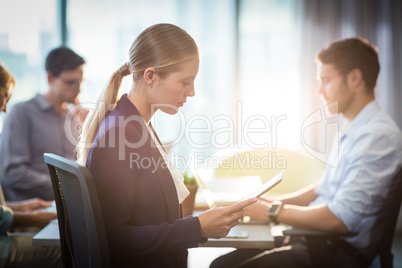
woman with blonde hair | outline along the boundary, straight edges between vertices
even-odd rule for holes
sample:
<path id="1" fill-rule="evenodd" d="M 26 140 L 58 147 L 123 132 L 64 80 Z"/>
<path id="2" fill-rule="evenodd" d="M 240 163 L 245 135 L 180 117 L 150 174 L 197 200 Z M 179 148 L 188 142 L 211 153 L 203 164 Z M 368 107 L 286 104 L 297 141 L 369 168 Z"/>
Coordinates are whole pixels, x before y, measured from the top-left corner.
<path id="1" fill-rule="evenodd" d="M 87 166 L 93 176 L 99 197 L 107 235 L 112 266 L 159 267 L 187 267 L 187 248 L 195 247 L 207 238 L 217 238 L 224 237 L 243 215 L 243 208 L 255 202 L 257 199 L 249 199 L 228 207 L 210 210 L 195 217 L 182 218 L 181 203 L 189 194 L 183 182 L 183 176 L 170 162 L 150 122 L 152 116 L 158 110 L 174 115 L 188 98 L 194 96 L 194 81 L 198 73 L 199 65 L 199 54 L 197 45 L 191 36 L 181 28 L 170 24 L 156 24 L 143 31 L 133 43 L 129 52 L 129 61 L 121 66 L 112 76 L 108 84 L 97 100 L 98 109 L 91 111 L 84 124 L 81 140 L 78 146 L 78 162 Z M 123 96 L 117 101 L 118 91 L 124 76 L 133 75 L 133 84 L 129 93 Z"/>

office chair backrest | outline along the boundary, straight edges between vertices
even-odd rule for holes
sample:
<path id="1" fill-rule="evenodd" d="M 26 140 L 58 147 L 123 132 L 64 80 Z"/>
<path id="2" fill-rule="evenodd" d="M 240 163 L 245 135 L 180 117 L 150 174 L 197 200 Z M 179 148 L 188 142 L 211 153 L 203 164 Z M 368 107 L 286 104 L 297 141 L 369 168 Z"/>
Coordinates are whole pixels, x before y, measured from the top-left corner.
<path id="1" fill-rule="evenodd" d="M 373 256 L 374 254 L 378 254 L 380 258 L 381 268 L 388 268 L 393 267 L 393 261 L 392 248 L 393 238 L 395 234 L 396 226 L 400 208 L 402 200 L 402 168 L 400 168 L 399 172 L 393 177 L 390 190 L 382 206 L 380 214 L 373 227 L 371 234 L 375 239 L 373 239 L 379 243 L 373 243 L 374 246 L 368 248 L 366 252 L 368 256 Z"/>
<path id="2" fill-rule="evenodd" d="M 45 153 L 44 158 L 48 166 L 51 178 L 56 203 L 59 226 L 61 248 L 62 252 L 63 263 L 65 267 L 110 267 L 108 247 L 104 225 L 98 198 L 93 180 L 91 175 L 87 168 L 57 155 Z"/>

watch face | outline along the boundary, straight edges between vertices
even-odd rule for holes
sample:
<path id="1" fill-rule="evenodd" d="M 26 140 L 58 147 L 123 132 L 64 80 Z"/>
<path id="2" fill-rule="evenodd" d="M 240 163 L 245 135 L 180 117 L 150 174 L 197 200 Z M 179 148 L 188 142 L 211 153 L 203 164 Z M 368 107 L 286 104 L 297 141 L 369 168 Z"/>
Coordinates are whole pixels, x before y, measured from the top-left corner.
<path id="1" fill-rule="evenodd" d="M 273 215 L 276 216 L 279 212 L 282 206 L 282 203 L 278 203 L 274 202 L 273 204 L 272 202 L 270 209 L 269 207 L 268 213 L 269 215 Z"/>
<path id="2" fill-rule="evenodd" d="M 270 219 L 273 223 L 278 224 L 277 217 L 278 214 L 281 209 L 282 205 L 282 202 L 278 201 L 274 201 L 276 202 L 271 203 L 271 205 L 268 210 L 268 215 Z"/>
<path id="3" fill-rule="evenodd" d="M 273 205 L 272 205 L 269 211 L 270 214 L 275 215 L 279 212 L 279 210 L 280 206 L 275 204 Z"/>

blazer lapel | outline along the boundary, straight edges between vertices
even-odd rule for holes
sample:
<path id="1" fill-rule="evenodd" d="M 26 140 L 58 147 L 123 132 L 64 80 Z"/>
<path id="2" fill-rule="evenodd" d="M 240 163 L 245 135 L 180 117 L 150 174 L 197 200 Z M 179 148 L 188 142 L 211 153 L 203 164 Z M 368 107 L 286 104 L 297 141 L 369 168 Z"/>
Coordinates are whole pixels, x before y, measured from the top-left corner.
<path id="1" fill-rule="evenodd" d="M 157 178 L 163 194 L 167 207 L 169 218 L 169 222 L 172 223 L 180 218 L 180 205 L 178 199 L 177 192 L 170 172 L 163 158 L 155 144 L 151 136 L 147 133 L 148 137 L 146 142 L 146 146 L 153 161 L 153 165 L 151 170 L 155 170 L 155 174 Z M 140 116 L 139 112 L 134 105 L 127 98 L 124 94 L 118 103 L 118 107 L 128 116 L 136 115 Z M 148 131 L 144 121 L 142 120 L 134 120 L 129 122 L 133 124 L 142 134 L 144 131 Z M 151 125 L 151 130 L 152 130 L 157 140 L 160 142 L 158 137 Z M 157 168 L 154 166 L 157 165 Z"/>
<path id="2" fill-rule="evenodd" d="M 146 143 L 151 156 L 156 161 L 153 163 L 157 163 L 158 167 L 156 169 L 155 173 L 158 179 L 160 185 L 162 189 L 167 206 L 169 218 L 169 222 L 172 223 L 180 218 L 180 207 L 179 203 L 176 189 L 170 172 L 163 158 L 155 144 L 150 136 L 149 137 Z"/>

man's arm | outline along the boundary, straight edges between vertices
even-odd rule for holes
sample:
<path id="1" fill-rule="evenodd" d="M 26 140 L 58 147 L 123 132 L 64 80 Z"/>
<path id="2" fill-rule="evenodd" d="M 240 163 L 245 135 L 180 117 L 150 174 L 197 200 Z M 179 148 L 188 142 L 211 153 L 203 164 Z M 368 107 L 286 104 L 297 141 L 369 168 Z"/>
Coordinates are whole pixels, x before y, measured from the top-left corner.
<path id="1" fill-rule="evenodd" d="M 279 222 L 290 225 L 297 228 L 315 229 L 343 233 L 345 233 L 349 231 L 342 221 L 331 212 L 327 206 L 322 205 L 306 206 L 302 206 L 287 204 L 285 204 L 279 212 L 277 218 Z M 251 219 L 259 221 L 270 222 L 267 212 L 268 211 L 269 203 L 261 200 L 259 202 L 250 206 L 245 208 L 245 215 L 250 216 Z"/>
<path id="2" fill-rule="evenodd" d="M 13 227 L 35 227 L 42 228 L 48 224 L 49 222 L 57 217 L 57 214 L 53 212 L 42 211 L 24 212 L 13 212 L 9 207 L 2 205 L 0 208 L 0 234 L 3 234 L 8 231 Z"/>
<path id="3" fill-rule="evenodd" d="M 14 219 L 12 225 L 12 227 L 16 228 L 21 227 L 33 227 L 42 228 L 46 226 L 50 221 L 56 218 L 57 218 L 57 214 L 55 212 L 41 211 L 35 211 L 31 212 L 14 212 Z"/>
<path id="4" fill-rule="evenodd" d="M 291 193 L 278 196 L 272 196 L 264 195 L 257 203 L 250 206 L 245 209 L 245 215 L 250 216 L 252 220 L 263 221 L 269 221 L 267 213 L 268 208 L 270 203 L 274 201 L 281 201 L 285 204 L 301 206 L 307 206 L 311 202 L 317 198 L 317 194 L 315 192 L 317 185 L 316 183 L 313 183 L 301 189 Z"/>
<path id="5" fill-rule="evenodd" d="M 38 199 L 34 199 L 21 202 L 14 202 L 9 205 L 0 205 L 0 235 L 8 231 L 13 227 L 35 227 L 42 228 L 48 224 L 49 222 L 57 217 L 57 215 L 55 212 L 51 212 L 40 210 L 49 206 L 52 202 L 46 202 L 42 200 Z M 13 208 L 17 209 L 16 212 Z"/>
<path id="6" fill-rule="evenodd" d="M 15 213 L 16 211 L 25 212 L 32 211 L 49 207 L 52 205 L 52 201 L 46 201 L 38 198 L 34 198 L 32 199 L 15 202 L 7 202 L 7 206 L 13 210 Z"/>
<path id="7" fill-rule="evenodd" d="M 285 204 L 290 204 L 302 206 L 306 206 L 311 202 L 317 198 L 318 196 L 315 192 L 316 187 L 317 189 L 317 183 L 313 183 L 301 189 L 291 193 L 273 197 L 268 196 L 264 196 L 262 199 L 267 201 L 268 202 L 272 202 L 276 200 L 282 201 Z"/>
<path id="8" fill-rule="evenodd" d="M 280 211 L 278 215 L 278 221 L 292 226 L 298 228 L 316 229 L 318 230 L 331 231 L 341 233 L 345 233 L 349 231 L 342 221 L 338 218 L 330 211 L 328 207 L 324 205 L 304 206 L 289 205 L 285 205 Z"/>
<path id="9" fill-rule="evenodd" d="M 297 228 L 302 228 L 315 229 L 343 233 L 348 232 L 348 230 L 341 220 L 332 213 L 327 206 L 322 205 L 308 206 L 310 202 L 314 201 L 318 196 L 315 191 L 317 187 L 317 183 L 313 183 L 295 192 L 275 197 L 264 197 L 260 202 L 245 209 L 247 215 L 256 220 L 269 222 L 270 221 L 267 213 L 270 202 L 277 200 L 282 201 L 284 204 L 277 217 L 279 222 L 293 226 Z"/>

